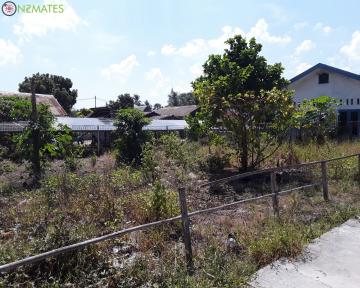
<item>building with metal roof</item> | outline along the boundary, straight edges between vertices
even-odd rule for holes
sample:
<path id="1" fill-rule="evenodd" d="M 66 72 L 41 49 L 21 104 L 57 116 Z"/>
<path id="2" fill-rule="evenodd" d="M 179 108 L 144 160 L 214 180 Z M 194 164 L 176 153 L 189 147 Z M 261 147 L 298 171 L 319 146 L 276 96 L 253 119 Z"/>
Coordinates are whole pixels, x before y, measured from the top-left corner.
<path id="1" fill-rule="evenodd" d="M 339 131 L 341 134 L 353 136 L 360 136 L 360 75 L 321 63 L 319 63 L 296 76 L 290 80 L 291 82 L 289 86 L 290 89 L 295 91 L 294 97 L 294 101 L 298 104 L 302 103 L 305 99 L 310 100 L 324 95 L 337 99 L 338 105 L 335 106 L 338 113 L 338 123 Z"/>
<path id="2" fill-rule="evenodd" d="M 155 112 L 160 115 L 153 118 L 157 119 L 168 120 L 184 120 L 186 116 L 190 115 L 194 116 L 198 109 L 197 105 L 188 105 L 186 106 L 178 106 L 166 107 L 155 110 Z"/>

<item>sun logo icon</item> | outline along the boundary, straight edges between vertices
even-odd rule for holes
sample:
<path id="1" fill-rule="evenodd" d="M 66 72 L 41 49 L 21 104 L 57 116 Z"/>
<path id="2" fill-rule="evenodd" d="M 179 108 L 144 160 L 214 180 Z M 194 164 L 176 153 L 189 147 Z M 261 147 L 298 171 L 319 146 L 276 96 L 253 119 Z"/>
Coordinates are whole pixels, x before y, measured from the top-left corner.
<path id="1" fill-rule="evenodd" d="M 11 16 L 15 14 L 17 8 L 15 3 L 11 1 L 9 1 L 5 2 L 2 6 L 2 10 L 3 14 L 7 16 Z"/>

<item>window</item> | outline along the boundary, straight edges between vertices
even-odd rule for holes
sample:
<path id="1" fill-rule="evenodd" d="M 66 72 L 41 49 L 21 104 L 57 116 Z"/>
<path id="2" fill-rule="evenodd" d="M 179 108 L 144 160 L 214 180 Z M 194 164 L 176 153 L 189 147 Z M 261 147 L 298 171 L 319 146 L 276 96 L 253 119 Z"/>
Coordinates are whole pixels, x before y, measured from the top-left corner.
<path id="1" fill-rule="evenodd" d="M 346 99 L 346 105 L 349 105 L 349 99 Z"/>
<path id="2" fill-rule="evenodd" d="M 329 83 L 329 74 L 327 73 L 321 73 L 320 75 L 319 73 L 319 77 L 318 80 L 319 84 L 324 84 Z"/>
<path id="3" fill-rule="evenodd" d="M 343 103 L 343 100 L 341 98 L 340 100 L 340 105 L 344 104 Z"/>
<path id="4" fill-rule="evenodd" d="M 353 105 L 353 99 L 351 99 L 351 105 Z"/>
<path id="5" fill-rule="evenodd" d="M 357 105 L 360 105 L 360 98 L 357 98 Z"/>

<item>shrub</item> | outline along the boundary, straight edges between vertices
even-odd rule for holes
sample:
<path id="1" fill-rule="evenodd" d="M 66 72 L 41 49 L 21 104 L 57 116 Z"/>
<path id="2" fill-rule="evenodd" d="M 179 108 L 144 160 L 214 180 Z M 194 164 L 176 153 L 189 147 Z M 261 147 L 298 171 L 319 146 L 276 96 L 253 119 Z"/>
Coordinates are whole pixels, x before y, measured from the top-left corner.
<path id="1" fill-rule="evenodd" d="M 150 135 L 145 131 L 143 131 L 143 127 L 148 124 L 150 120 L 144 116 L 142 112 L 138 110 L 133 108 L 123 109 L 117 112 L 116 119 L 114 123 L 117 128 L 116 133 L 117 137 L 116 144 L 118 154 L 117 155 L 117 159 L 118 163 L 123 163 L 132 165 L 137 166 L 141 163 L 141 159 L 142 151 L 143 146 L 148 139 Z"/>
<path id="2" fill-rule="evenodd" d="M 93 155 L 92 153 L 91 159 L 91 163 L 92 167 L 96 167 L 95 166 L 97 162 L 97 158 L 95 152 Z"/>
<path id="3" fill-rule="evenodd" d="M 175 216 L 179 214 L 178 199 L 177 192 L 167 189 L 157 180 L 153 186 L 152 186 L 150 191 L 140 193 L 132 195 L 128 198 L 127 198 L 123 204 L 126 211 L 129 216 L 134 219 L 139 223 L 144 223 L 154 221 L 171 217 Z"/>
<path id="4" fill-rule="evenodd" d="M 223 156 L 223 157 L 219 155 L 212 155 L 210 154 L 206 156 L 204 160 L 200 161 L 200 169 L 205 172 L 214 173 L 222 173 L 225 167 L 229 162 L 229 160 L 228 156 Z"/>
<path id="5" fill-rule="evenodd" d="M 198 157 L 196 151 L 198 151 L 198 147 L 196 143 L 189 142 L 181 139 L 173 133 L 163 135 L 158 139 L 154 139 L 146 144 L 143 151 L 142 169 L 145 175 L 150 181 L 155 182 L 155 180 L 161 178 L 161 173 L 165 173 L 168 178 L 170 174 L 178 179 L 184 180 L 188 172 L 197 170 L 198 166 Z"/>

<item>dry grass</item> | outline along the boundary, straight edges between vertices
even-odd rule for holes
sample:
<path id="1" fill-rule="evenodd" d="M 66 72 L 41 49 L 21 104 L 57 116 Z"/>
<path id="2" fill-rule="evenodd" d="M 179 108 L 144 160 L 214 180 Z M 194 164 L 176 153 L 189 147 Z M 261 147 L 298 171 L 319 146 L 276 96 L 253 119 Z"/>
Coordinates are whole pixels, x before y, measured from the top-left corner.
<path id="1" fill-rule="evenodd" d="M 118 239 L 95 245 L 83 251 L 44 261 L 39 264 L 22 268 L 15 273 L 0 275 L 0 286 L 40 287 L 98 287 L 238 287 L 245 285 L 257 269 L 281 257 L 296 257 L 307 243 L 324 232 L 358 214 L 360 206 L 360 196 L 357 178 L 357 158 L 329 163 L 330 192 L 333 202 L 324 203 L 319 189 L 312 189 L 284 197 L 280 199 L 281 220 L 274 219 L 270 200 L 263 200 L 224 211 L 193 217 L 191 226 L 196 272 L 194 276 L 187 276 L 185 268 L 180 223 L 134 233 Z M 138 224 L 179 214 L 176 192 L 169 182 L 164 181 L 166 189 L 157 190 L 153 185 L 149 185 L 141 170 L 136 170 L 126 167 L 116 170 L 111 153 L 93 163 L 91 159 L 86 159 L 77 174 L 64 174 L 61 169 L 47 179 L 40 190 L 9 193 L 0 197 L 0 264 L 102 234 Z M 269 179 L 265 177 L 241 181 L 217 188 L 216 192 L 212 190 L 190 190 L 188 197 L 190 209 L 203 208 L 269 192 Z M 283 146 L 275 156 L 264 165 L 269 166 L 295 159 L 302 162 L 334 157 L 357 152 L 357 143 L 343 143 L 320 147 L 313 145 L 303 147 L 294 145 L 290 153 L 287 146 Z M 282 175 L 279 179 L 281 189 L 319 180 L 320 173 L 319 168 Z M 229 235 L 237 241 L 235 247 L 229 247 L 228 242 Z M 192 183 L 201 183 L 198 173 Z"/>

